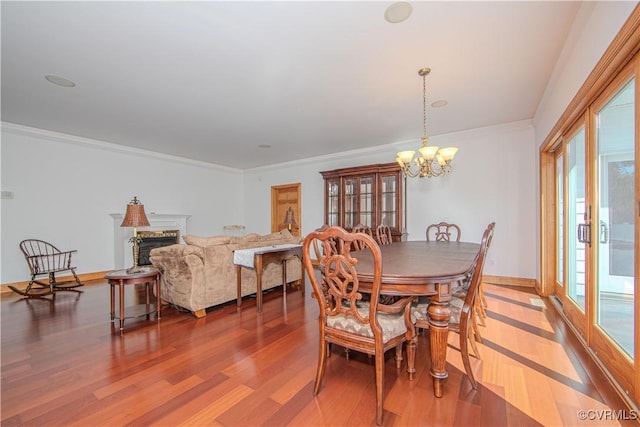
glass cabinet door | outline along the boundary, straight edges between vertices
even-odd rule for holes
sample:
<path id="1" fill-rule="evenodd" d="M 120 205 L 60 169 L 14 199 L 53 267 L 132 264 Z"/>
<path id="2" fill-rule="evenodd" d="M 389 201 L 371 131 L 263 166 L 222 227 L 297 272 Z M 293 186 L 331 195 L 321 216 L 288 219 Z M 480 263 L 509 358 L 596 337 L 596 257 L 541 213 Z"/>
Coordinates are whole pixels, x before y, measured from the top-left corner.
<path id="1" fill-rule="evenodd" d="M 344 217 L 343 228 L 350 229 L 357 225 L 358 215 L 358 179 L 346 179 L 344 183 Z"/>
<path id="2" fill-rule="evenodd" d="M 327 202 L 326 221 L 328 225 L 333 226 L 339 225 L 340 199 L 339 184 L 339 180 L 330 180 L 326 182 Z"/>
<path id="3" fill-rule="evenodd" d="M 373 227 L 373 211 L 374 189 L 374 178 L 370 176 L 360 178 L 360 190 L 359 223 L 369 227 Z"/>
<path id="4" fill-rule="evenodd" d="M 381 176 L 380 207 L 381 205 L 380 223 L 388 226 L 392 229 L 398 230 L 398 219 L 397 215 L 398 211 L 398 176 L 394 174 L 395 175 L 387 175 Z"/>

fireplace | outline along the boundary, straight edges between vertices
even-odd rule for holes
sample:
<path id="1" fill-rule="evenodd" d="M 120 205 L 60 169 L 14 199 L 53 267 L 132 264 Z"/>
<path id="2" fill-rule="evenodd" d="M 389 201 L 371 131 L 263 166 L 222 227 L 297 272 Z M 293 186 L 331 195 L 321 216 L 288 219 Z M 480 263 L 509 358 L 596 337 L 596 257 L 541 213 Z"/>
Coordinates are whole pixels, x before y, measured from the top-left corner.
<path id="1" fill-rule="evenodd" d="M 142 266 L 151 265 L 150 258 L 149 260 L 150 251 L 155 248 L 179 243 L 179 237 L 180 233 L 179 230 L 158 230 L 154 231 L 141 231 L 137 232 L 138 239 L 135 245 L 134 253 L 137 254 L 137 265 Z"/>
<path id="2" fill-rule="evenodd" d="M 113 220 L 114 250 L 114 270 L 122 269 L 132 265 L 132 245 L 130 240 L 133 234 L 131 227 L 120 227 L 124 217 L 123 213 L 110 214 Z M 168 230 L 173 231 L 180 230 L 176 239 L 189 233 L 188 224 L 191 215 L 183 214 L 159 214 L 151 212 L 146 214 L 151 226 L 138 229 L 138 234 L 148 231 L 161 231 Z"/>

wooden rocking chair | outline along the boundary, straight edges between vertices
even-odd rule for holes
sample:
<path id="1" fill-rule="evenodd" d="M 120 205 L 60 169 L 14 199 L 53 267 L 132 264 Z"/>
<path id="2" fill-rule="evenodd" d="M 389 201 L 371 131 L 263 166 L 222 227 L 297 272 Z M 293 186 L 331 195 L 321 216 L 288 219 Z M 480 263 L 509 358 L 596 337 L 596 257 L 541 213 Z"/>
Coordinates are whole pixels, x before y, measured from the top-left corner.
<path id="1" fill-rule="evenodd" d="M 42 240 L 28 239 L 20 242 L 20 247 L 25 257 L 31 273 L 31 280 L 24 291 L 13 286 L 9 286 L 10 289 L 21 295 L 29 297 L 38 297 L 48 295 L 60 290 L 68 290 L 76 287 L 83 286 L 76 274 L 75 269 L 71 264 L 71 256 L 77 250 L 67 251 L 61 251 L 53 245 Z M 59 281 L 56 280 L 55 273 L 70 271 L 73 276 L 73 280 Z M 48 283 L 35 279 L 39 276 L 44 276 L 48 276 Z"/>

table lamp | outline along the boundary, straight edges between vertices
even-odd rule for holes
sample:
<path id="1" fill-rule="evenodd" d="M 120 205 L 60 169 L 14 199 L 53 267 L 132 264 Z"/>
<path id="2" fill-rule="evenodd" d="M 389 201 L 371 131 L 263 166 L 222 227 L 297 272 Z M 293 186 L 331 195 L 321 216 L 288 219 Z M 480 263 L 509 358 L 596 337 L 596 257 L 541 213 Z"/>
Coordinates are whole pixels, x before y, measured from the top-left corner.
<path id="1" fill-rule="evenodd" d="M 127 273 L 132 274 L 144 270 L 144 268 L 139 267 L 137 264 L 140 239 L 137 234 L 137 227 L 149 226 L 150 224 L 146 216 L 144 209 L 144 205 L 140 203 L 136 196 L 134 198 L 127 206 L 126 212 L 121 227 L 133 227 L 133 237 L 129 240 L 133 245 L 132 251 L 133 253 L 133 266 L 127 270 Z"/>

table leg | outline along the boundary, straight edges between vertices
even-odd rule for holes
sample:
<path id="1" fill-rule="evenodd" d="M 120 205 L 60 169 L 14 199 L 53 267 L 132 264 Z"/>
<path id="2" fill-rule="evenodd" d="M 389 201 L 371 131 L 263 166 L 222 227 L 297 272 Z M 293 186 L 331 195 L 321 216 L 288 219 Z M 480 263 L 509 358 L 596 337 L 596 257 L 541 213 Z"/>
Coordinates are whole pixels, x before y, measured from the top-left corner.
<path id="1" fill-rule="evenodd" d="M 156 274 L 154 281 L 155 281 L 156 293 L 156 314 L 157 320 L 160 320 L 161 316 L 161 310 L 162 304 L 161 306 L 160 285 L 160 276 Z"/>
<path id="2" fill-rule="evenodd" d="M 119 308 L 120 316 L 119 320 L 120 324 L 120 331 L 122 332 L 124 328 L 125 307 L 124 306 L 124 282 L 123 280 L 119 280 Z"/>
<path id="3" fill-rule="evenodd" d="M 299 258 L 301 266 L 301 277 L 300 281 L 302 289 L 301 288 L 301 293 L 303 297 L 305 296 L 305 292 L 306 280 L 305 278 L 306 274 L 305 269 L 302 263 L 302 256 L 299 257 Z"/>
<path id="4" fill-rule="evenodd" d="M 432 365 L 430 373 L 433 378 L 434 393 L 436 397 L 442 397 L 443 392 L 442 388 L 442 384 L 448 376 L 446 369 L 446 356 L 448 336 L 449 329 L 450 309 L 447 302 L 442 302 L 433 300 L 428 308 L 430 344 L 431 348 L 431 359 Z"/>
<path id="5" fill-rule="evenodd" d="M 283 298 L 286 298 L 286 296 L 287 280 L 286 269 L 287 260 L 286 257 L 281 260 L 282 270 L 283 293 Z"/>
<path id="6" fill-rule="evenodd" d="M 146 308 L 147 312 L 146 319 L 149 320 L 150 318 L 150 306 L 149 308 L 150 302 L 150 288 L 151 282 L 147 282 L 143 285 L 145 286 L 146 304 Z"/>
<path id="7" fill-rule="evenodd" d="M 109 281 L 110 289 L 110 313 L 111 321 L 112 323 L 115 317 L 115 294 L 114 283 L 111 281 Z"/>
<path id="8" fill-rule="evenodd" d="M 256 296 L 257 306 L 257 310 L 260 314 L 262 311 L 262 278 L 263 260 L 261 254 L 256 254 L 254 262 L 256 271 L 256 278 L 257 292 Z"/>
<path id="9" fill-rule="evenodd" d="M 236 265 L 237 286 L 237 307 L 240 307 L 242 303 L 241 284 L 241 265 Z"/>

